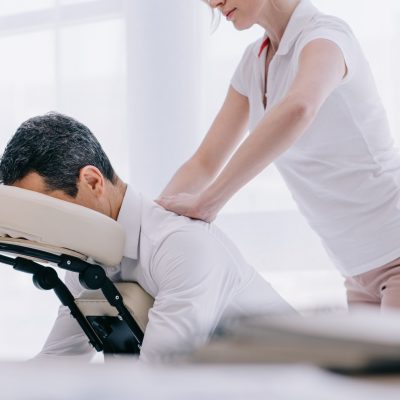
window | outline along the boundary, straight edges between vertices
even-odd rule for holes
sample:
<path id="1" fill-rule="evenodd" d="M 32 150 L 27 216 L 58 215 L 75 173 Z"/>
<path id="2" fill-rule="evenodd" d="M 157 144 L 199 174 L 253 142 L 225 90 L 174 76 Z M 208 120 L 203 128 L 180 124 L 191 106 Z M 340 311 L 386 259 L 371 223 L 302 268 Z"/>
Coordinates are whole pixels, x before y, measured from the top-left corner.
<path id="1" fill-rule="evenodd" d="M 114 166 L 123 178 L 128 179 L 129 172 L 127 147 L 125 141 L 126 127 L 126 51 L 125 18 L 121 1 L 115 0 L 86 1 L 70 0 L 1 0 L 0 5 L 0 52 L 2 56 L 0 67 L 0 108 L 2 117 L 0 121 L 0 147 L 2 152 L 6 144 L 21 122 L 32 116 L 54 110 L 69 114 L 86 124 L 99 138 L 106 151 L 114 162 Z M 0 357 L 11 359 L 27 358 L 39 351 L 55 318 L 59 302 L 53 293 L 39 291 L 33 287 L 31 277 L 14 271 L 9 267 L 1 265 L 0 291 L 3 301 L 1 317 L 8 322 L 9 329 L 0 332 Z"/>
<path id="2" fill-rule="evenodd" d="M 3 0 L 0 6 L 0 47 L 2 62 L 0 68 L 0 105 L 2 112 L 2 118 L 0 122 L 0 147 L 3 148 L 20 123 L 27 118 L 53 110 L 68 114 L 86 124 L 98 137 L 122 177 L 128 179 L 129 170 L 127 149 L 125 145 L 126 125 L 126 53 L 125 20 L 121 1 L 110 0 L 87 1 L 69 0 L 58 1 L 52 0 L 19 1 Z"/>
<path id="3" fill-rule="evenodd" d="M 54 7 L 56 3 L 56 0 L 37 0 L 33 1 L 29 0 L 21 0 L 17 1 L 7 0 L 3 0 L 0 5 L 0 16 L 10 16 L 10 15 L 23 13 L 40 10 L 46 9 L 50 7 Z"/>

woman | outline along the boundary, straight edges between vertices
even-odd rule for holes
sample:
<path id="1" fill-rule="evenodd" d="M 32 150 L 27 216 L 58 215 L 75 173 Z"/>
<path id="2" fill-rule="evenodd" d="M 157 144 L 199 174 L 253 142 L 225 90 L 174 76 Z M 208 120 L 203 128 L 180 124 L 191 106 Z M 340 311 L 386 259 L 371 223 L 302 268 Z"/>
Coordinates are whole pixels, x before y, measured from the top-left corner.
<path id="1" fill-rule="evenodd" d="M 317 233 L 338 268 L 346 278 L 347 297 L 350 306 L 363 303 L 380 305 L 382 309 L 400 306 L 400 156 L 394 149 L 385 112 L 378 94 L 367 62 L 358 43 L 349 27 L 340 19 L 322 14 L 307 0 L 209 0 L 210 7 L 217 9 L 240 31 L 257 23 L 266 30 L 266 36 L 248 47 L 233 77 L 226 100 L 202 144 L 193 157 L 181 167 L 158 200 L 164 208 L 189 217 L 212 221 L 229 198 L 273 161 L 287 184 L 300 210 Z M 248 123 L 251 134 L 237 147 L 245 133 Z"/>

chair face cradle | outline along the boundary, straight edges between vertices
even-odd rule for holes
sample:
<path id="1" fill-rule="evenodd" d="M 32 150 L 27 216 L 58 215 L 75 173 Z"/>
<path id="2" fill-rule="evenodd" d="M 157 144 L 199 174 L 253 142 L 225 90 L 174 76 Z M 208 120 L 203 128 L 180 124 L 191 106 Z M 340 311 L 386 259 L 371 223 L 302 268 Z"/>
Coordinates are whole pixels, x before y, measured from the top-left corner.
<path id="1" fill-rule="evenodd" d="M 35 286 L 43 290 L 54 290 L 62 304 L 70 309 L 71 313 L 83 330 L 92 346 L 98 351 L 116 354 L 139 354 L 147 321 L 147 314 L 154 300 L 135 283 L 114 284 L 107 276 L 104 267 L 87 260 L 98 259 L 104 265 L 117 265 L 122 258 L 122 253 L 124 236 L 121 227 L 113 220 L 87 209 L 27 190 L 4 186 L 0 186 L 0 263 L 12 266 L 15 270 L 32 274 Z M 60 268 L 78 273 L 81 285 L 88 290 L 80 298 L 75 299 L 67 287 L 59 278 L 54 268 L 42 265 L 43 263 L 56 265 Z M 45 223 L 34 216 L 43 213 L 43 201 L 46 208 L 52 210 L 52 220 Z M 60 231 L 72 232 L 79 230 L 79 242 L 74 242 L 74 238 L 60 238 Z M 100 224 L 100 235 L 111 238 L 111 243 L 104 241 L 104 237 L 98 238 L 100 242 L 107 245 L 95 249 L 93 236 L 99 235 Z M 82 226 L 88 238 L 89 244 L 82 243 Z M 9 211 L 15 209 L 15 203 L 22 207 L 14 214 Z M 68 249 L 59 245 L 60 240 L 69 244 Z M 55 243 L 51 232 L 57 232 L 58 237 Z M 51 238 L 45 242 L 36 239 L 44 237 Z M 24 216 L 17 212 L 24 209 Z M 60 218 L 63 224 L 59 224 Z"/>

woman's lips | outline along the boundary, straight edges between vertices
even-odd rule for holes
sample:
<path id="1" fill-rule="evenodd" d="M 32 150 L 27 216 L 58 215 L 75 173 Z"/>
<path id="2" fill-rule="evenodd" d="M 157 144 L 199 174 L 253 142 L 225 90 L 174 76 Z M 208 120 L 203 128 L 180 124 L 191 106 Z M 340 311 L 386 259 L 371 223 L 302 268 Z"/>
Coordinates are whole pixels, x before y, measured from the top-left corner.
<path id="1" fill-rule="evenodd" d="M 226 19 L 229 21 L 231 21 L 233 17 L 233 15 L 236 10 L 236 8 L 230 11 L 230 12 L 226 14 Z"/>

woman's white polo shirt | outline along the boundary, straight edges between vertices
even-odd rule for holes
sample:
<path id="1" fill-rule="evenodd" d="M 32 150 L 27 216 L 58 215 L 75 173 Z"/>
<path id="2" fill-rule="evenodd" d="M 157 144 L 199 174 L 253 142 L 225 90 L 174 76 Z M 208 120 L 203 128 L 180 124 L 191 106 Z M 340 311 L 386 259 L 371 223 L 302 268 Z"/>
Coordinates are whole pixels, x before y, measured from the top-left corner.
<path id="1" fill-rule="evenodd" d="M 348 25 L 338 18 L 322 14 L 307 0 L 302 0 L 292 16 L 277 51 L 269 67 L 267 90 L 267 109 L 263 107 L 265 64 L 265 52 L 259 55 L 265 37 L 250 45 L 247 49 L 235 73 L 231 83 L 234 89 L 248 97 L 250 106 L 249 129 L 253 130 L 260 121 L 287 93 L 296 75 L 300 53 L 305 45 L 316 39 L 326 39 L 335 43 L 342 51 L 347 67 L 347 74 L 339 86 L 327 99 L 314 121 L 304 134 L 289 150 L 276 160 L 275 164 L 286 182 L 300 210 L 314 230 L 319 234 L 324 246 L 341 272 L 346 276 L 353 276 L 376 268 L 400 257 L 400 157 L 394 146 L 386 114 L 377 91 L 369 66 L 360 46 Z"/>

